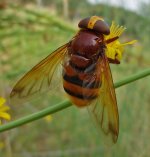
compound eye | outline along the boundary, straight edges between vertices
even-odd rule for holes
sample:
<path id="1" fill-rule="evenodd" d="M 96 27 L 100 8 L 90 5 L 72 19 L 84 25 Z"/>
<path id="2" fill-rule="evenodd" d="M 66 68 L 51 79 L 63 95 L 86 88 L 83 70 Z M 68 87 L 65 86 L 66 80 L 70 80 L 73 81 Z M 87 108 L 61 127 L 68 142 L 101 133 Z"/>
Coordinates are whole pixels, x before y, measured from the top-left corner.
<path id="1" fill-rule="evenodd" d="M 81 28 L 89 29 L 93 30 L 98 33 L 108 35 L 110 34 L 110 30 L 108 24 L 104 22 L 103 18 L 96 16 L 90 16 L 92 17 L 88 17 L 86 18 L 81 20 L 78 25 L 80 29 Z"/>

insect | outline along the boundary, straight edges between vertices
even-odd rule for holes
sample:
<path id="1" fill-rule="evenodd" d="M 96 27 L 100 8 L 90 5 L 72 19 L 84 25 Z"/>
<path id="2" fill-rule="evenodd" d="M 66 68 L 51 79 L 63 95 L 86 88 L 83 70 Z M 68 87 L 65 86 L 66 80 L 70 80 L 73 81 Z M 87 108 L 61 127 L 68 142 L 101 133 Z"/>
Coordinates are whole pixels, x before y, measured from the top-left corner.
<path id="1" fill-rule="evenodd" d="M 113 22 L 110 28 L 103 18 L 99 16 L 91 16 L 80 21 L 78 25 L 80 29 L 74 37 L 67 43 L 56 50 L 31 69 L 28 73 L 23 76 L 14 87 L 10 95 L 11 98 L 16 97 L 19 99 L 25 98 L 40 92 L 45 88 L 49 89 L 52 83 L 52 80 L 54 77 L 55 72 L 59 65 L 62 67 L 62 71 L 63 87 L 65 92 L 66 92 L 72 103 L 78 107 L 87 107 L 89 112 L 100 127 L 102 131 L 105 135 L 109 135 L 114 143 L 116 142 L 118 137 L 119 131 L 119 120 L 117 104 L 115 92 L 111 73 L 109 63 L 119 64 L 122 56 L 123 48 L 125 45 L 134 43 L 134 41 L 122 44 L 118 40 L 119 36 L 120 36 L 126 28 L 117 26 Z"/>

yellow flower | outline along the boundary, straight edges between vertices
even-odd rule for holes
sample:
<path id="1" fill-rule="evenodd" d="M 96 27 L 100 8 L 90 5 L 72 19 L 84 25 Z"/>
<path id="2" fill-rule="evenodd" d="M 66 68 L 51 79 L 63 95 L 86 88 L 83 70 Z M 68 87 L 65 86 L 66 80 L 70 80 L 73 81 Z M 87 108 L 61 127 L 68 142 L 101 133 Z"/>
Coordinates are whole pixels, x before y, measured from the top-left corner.
<path id="1" fill-rule="evenodd" d="M 46 115 L 48 116 L 44 117 L 47 122 L 51 122 L 52 120 L 52 116 L 50 115 Z"/>
<path id="2" fill-rule="evenodd" d="M 118 39 L 122 33 L 124 32 L 126 28 L 122 26 L 117 26 L 113 21 L 112 24 L 110 28 L 110 34 L 105 36 L 106 46 L 106 55 L 109 60 L 113 63 L 120 63 L 121 58 L 122 60 L 122 55 L 124 50 L 124 46 L 131 44 L 133 44 L 137 41 L 135 40 L 133 40 L 129 42 L 124 43 L 120 43 Z M 115 39 L 116 37 L 117 39 Z"/>
<path id="3" fill-rule="evenodd" d="M 4 104 L 6 100 L 4 98 L 0 97 L 0 125 L 1 123 L 2 118 L 3 119 L 10 120 L 11 119 L 10 115 L 5 111 L 8 111 L 10 108 L 8 106 L 4 105 Z"/>

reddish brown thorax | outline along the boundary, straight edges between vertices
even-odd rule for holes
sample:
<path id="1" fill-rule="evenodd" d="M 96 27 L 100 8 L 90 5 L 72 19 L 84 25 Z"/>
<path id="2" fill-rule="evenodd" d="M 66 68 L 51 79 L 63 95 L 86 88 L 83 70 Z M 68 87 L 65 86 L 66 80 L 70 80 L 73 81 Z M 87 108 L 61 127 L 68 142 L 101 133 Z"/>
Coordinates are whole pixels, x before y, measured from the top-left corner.
<path id="1" fill-rule="evenodd" d="M 109 26 L 105 23 L 101 17 L 96 16 L 92 16 L 84 19 L 80 21 L 78 25 L 80 29 L 78 33 L 72 41 L 69 50 L 70 55 L 71 53 L 71 62 L 79 67 L 81 67 L 83 68 L 94 62 L 96 62 L 99 57 L 100 53 L 102 53 L 105 46 L 104 38 L 104 34 L 107 35 L 110 33 Z"/>
<path id="2" fill-rule="evenodd" d="M 70 49 L 72 54 L 75 54 L 80 55 L 86 58 L 90 59 L 93 55 L 98 54 L 99 50 L 100 50 L 100 46 L 104 45 L 103 44 L 103 36 L 102 34 L 98 34 L 91 30 L 81 29 L 75 38 L 72 42 L 71 45 L 71 49 Z"/>

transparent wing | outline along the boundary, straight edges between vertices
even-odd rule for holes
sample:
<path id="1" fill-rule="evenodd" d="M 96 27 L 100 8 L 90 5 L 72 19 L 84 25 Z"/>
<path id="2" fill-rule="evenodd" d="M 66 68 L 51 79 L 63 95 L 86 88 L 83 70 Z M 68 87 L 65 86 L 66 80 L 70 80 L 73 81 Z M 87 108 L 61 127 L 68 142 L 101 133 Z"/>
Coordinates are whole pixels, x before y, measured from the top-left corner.
<path id="1" fill-rule="evenodd" d="M 11 99 L 19 100 L 27 98 L 36 94 L 40 92 L 40 93 L 42 92 L 50 89 L 51 84 L 53 76 L 58 66 L 64 58 L 66 53 L 67 53 L 67 48 L 69 44 L 70 43 L 67 43 L 56 50 L 40 62 L 35 66 L 26 74 L 19 80 L 12 90 L 11 94 L 10 95 Z"/>
<path id="2" fill-rule="evenodd" d="M 101 132 L 103 132 L 103 134 L 109 137 L 113 143 L 116 143 L 118 137 L 119 129 L 119 120 L 117 104 L 115 92 L 113 82 L 111 73 L 109 65 L 107 59 L 105 55 L 103 55 L 101 60 L 99 62 L 99 68 L 97 68 L 101 71 L 99 73 L 101 76 L 101 80 L 102 82 L 101 87 L 99 91 L 99 95 L 98 98 L 87 107 L 90 114 L 93 118 L 96 124 L 96 125 L 100 131 Z"/>

